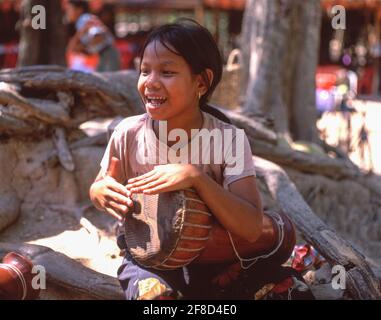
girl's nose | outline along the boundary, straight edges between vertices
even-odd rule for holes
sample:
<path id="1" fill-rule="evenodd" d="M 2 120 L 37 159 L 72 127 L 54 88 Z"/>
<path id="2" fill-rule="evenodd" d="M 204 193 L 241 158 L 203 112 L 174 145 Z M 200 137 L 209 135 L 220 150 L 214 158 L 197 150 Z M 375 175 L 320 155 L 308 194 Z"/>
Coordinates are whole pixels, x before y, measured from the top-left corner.
<path id="1" fill-rule="evenodd" d="M 160 81 L 156 75 L 153 74 L 149 76 L 146 82 L 146 87 L 149 88 L 156 89 L 160 89 L 161 85 Z"/>

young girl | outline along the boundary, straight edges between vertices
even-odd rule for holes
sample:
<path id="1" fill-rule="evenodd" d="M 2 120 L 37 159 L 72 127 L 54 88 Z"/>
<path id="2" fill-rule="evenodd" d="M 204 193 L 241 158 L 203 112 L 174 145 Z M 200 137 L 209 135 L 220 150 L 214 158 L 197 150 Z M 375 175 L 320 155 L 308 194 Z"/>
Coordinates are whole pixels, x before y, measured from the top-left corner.
<path id="1" fill-rule="evenodd" d="M 138 89 L 146 109 L 145 114 L 124 119 L 116 128 L 110 140 L 101 164 L 101 169 L 90 189 L 90 196 L 96 207 L 121 221 L 132 204 L 130 197 L 132 193 L 154 194 L 188 188 L 193 188 L 223 226 L 232 233 L 254 243 L 261 234 L 263 217 L 261 201 L 258 191 L 250 146 L 247 138 L 242 131 L 204 111 L 210 109 L 206 103 L 221 79 L 222 71 L 222 60 L 217 46 L 209 31 L 194 21 L 182 20 L 176 23 L 162 26 L 150 34 L 142 50 Z M 215 265 L 210 266 L 191 264 L 183 268 L 167 271 L 160 271 L 140 266 L 128 253 L 118 271 L 118 277 L 127 299 L 156 299 L 165 296 L 192 298 L 198 299 L 223 297 L 221 289 L 212 280 L 221 270 L 221 266 Z M 186 148 L 187 161 L 173 161 L 167 156 L 175 151 L 182 151 L 198 138 L 203 130 L 224 132 L 231 131 L 230 140 L 222 134 L 223 140 L 219 142 L 224 146 L 221 156 L 222 161 L 214 161 L 216 154 L 222 150 L 214 143 L 207 147 L 199 146 L 197 156 L 209 154 L 211 161 L 194 161 L 194 154 L 190 154 L 190 148 Z M 164 139 L 174 129 L 183 129 L 188 139 L 185 143 Z M 109 172 L 110 161 L 113 156 L 119 159 L 121 164 L 117 174 Z M 236 293 L 232 288 L 226 298 L 244 298 L 243 293 Z M 117 240 L 121 248 L 125 248 L 122 236 Z M 254 292 L 248 293 L 253 298 Z M 239 169 L 235 171 L 233 164 Z"/>

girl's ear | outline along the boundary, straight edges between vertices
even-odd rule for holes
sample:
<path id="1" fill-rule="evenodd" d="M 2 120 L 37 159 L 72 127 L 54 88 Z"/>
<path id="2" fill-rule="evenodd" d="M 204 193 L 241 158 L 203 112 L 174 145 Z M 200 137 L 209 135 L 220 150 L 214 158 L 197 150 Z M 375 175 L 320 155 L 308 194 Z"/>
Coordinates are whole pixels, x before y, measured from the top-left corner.
<path id="1" fill-rule="evenodd" d="M 200 74 L 199 88 L 199 92 L 203 95 L 207 92 L 213 82 L 214 75 L 212 70 L 208 68 Z"/>

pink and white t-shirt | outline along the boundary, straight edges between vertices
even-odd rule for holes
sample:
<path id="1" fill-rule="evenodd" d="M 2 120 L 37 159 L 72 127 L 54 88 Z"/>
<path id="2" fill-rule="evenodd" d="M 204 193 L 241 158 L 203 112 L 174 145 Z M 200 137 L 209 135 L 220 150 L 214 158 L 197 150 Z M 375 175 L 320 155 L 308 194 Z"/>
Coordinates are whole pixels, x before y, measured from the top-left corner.
<path id="1" fill-rule="evenodd" d="M 110 139 L 101 163 L 102 172 L 106 173 L 111 157 L 117 157 L 122 163 L 120 183 L 125 184 L 128 179 L 138 176 L 153 170 L 156 165 L 174 163 L 190 163 L 196 165 L 219 184 L 227 189 L 229 184 L 242 178 L 255 175 L 250 144 L 244 131 L 222 121 L 206 112 L 202 112 L 203 118 L 203 125 L 201 129 L 193 130 L 191 140 L 184 136 L 170 148 L 165 141 L 169 140 L 176 141 L 172 136 L 181 136 L 181 130 L 171 131 L 168 136 L 164 120 L 159 125 L 159 139 L 153 130 L 153 121 L 148 114 L 144 114 L 126 118 L 117 125 Z"/>

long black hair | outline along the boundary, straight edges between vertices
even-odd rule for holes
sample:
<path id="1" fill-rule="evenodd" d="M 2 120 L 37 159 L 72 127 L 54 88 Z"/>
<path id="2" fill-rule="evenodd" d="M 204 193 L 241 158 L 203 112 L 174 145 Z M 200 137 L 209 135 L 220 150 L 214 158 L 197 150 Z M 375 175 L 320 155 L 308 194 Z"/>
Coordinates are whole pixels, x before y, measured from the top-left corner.
<path id="1" fill-rule="evenodd" d="M 200 99 L 200 109 L 209 113 L 223 121 L 230 123 L 230 120 L 221 112 L 207 104 L 210 97 L 221 80 L 223 67 L 223 63 L 220 51 L 211 33 L 204 27 L 194 20 L 186 18 L 182 18 L 173 23 L 163 25 L 152 31 L 148 36 L 141 50 L 140 59 L 142 62 L 145 49 L 151 42 L 158 41 L 170 51 L 177 55 L 182 56 L 189 66 L 193 74 L 197 75 L 201 75 L 208 86 L 206 93 Z M 206 69 L 212 70 L 213 74 L 213 79 L 211 84 L 207 76 Z"/>

